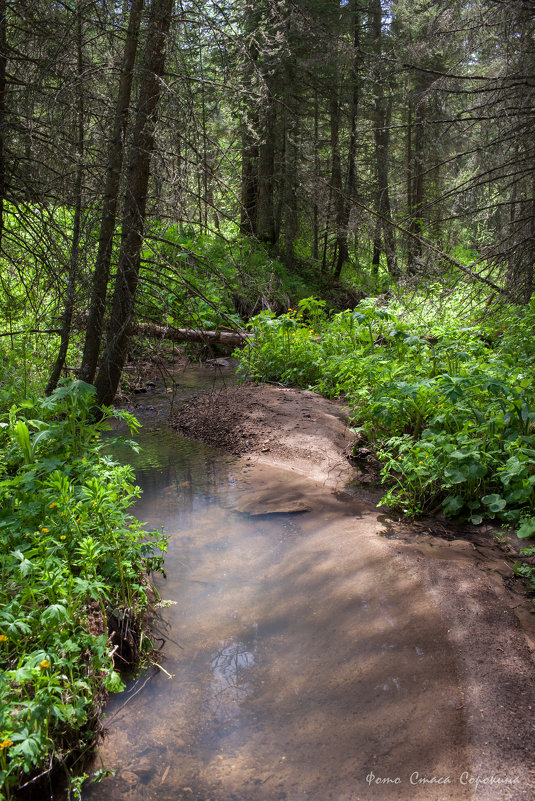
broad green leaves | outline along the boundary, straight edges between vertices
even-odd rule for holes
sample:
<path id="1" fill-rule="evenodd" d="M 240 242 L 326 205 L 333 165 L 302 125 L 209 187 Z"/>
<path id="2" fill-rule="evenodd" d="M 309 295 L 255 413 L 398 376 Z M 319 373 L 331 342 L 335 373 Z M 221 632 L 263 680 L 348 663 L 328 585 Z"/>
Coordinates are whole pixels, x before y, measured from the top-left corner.
<path id="1" fill-rule="evenodd" d="M 383 501 L 413 516 L 441 506 L 448 516 L 462 516 L 475 524 L 492 517 L 514 525 L 535 511 L 535 394 L 531 378 L 511 353 L 492 353 L 481 338 L 478 327 L 460 329 L 456 320 L 443 320 L 432 336 L 428 336 L 429 320 L 423 325 L 411 324 L 369 298 L 354 309 L 327 317 L 314 299 L 299 302 L 299 310 L 277 317 L 270 311 L 257 316 L 252 323 L 255 339 L 250 349 L 242 354 L 242 371 L 261 380 L 274 380 L 315 388 L 330 396 L 344 395 L 352 408 L 354 422 L 363 428 L 383 462 L 382 478 L 390 487 Z M 528 536 L 529 526 L 521 524 L 522 536 Z M 535 355 L 530 354 L 525 363 L 535 363 Z M 515 342 L 522 354 L 525 344 Z"/>
<path id="2" fill-rule="evenodd" d="M 98 620 L 99 630 L 106 631 L 106 609 L 127 607 L 140 618 L 147 603 L 141 576 L 159 566 L 165 542 L 158 534 L 147 534 L 128 512 L 139 491 L 132 481 L 132 468 L 115 464 L 108 456 L 102 456 L 99 432 L 106 422 L 94 423 L 89 416 L 94 390 L 82 381 L 62 384 L 48 399 L 12 407 L 7 424 L 0 431 L 4 447 L 0 485 L 0 741 L 12 744 L 3 748 L 0 782 L 8 788 L 16 785 L 21 775 L 38 771 L 48 762 L 51 751 L 64 749 L 64 743 L 85 737 L 83 730 L 94 700 L 104 686 L 113 693 L 124 688 L 114 668 L 106 634 L 94 634 L 88 623 L 88 613 Z M 134 429 L 138 422 L 128 414 L 126 422 Z"/>

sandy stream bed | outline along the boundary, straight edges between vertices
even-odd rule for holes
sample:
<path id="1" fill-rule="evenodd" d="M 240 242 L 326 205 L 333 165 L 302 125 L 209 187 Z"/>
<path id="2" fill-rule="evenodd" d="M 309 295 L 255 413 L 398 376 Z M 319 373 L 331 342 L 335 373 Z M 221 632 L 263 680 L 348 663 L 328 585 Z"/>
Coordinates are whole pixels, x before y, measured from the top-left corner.
<path id="1" fill-rule="evenodd" d="M 287 511 L 310 508 L 310 492 L 300 494 L 299 481 L 303 476 L 318 483 L 317 509 L 328 503 L 328 496 L 347 492 L 360 499 L 359 528 L 348 523 L 338 537 L 355 539 L 354 548 L 366 559 L 379 561 L 386 590 L 396 592 L 408 626 L 417 629 L 424 640 L 444 640 L 448 648 L 436 666 L 437 680 L 450 685 L 447 703 L 437 711 L 449 741 L 440 743 L 441 757 L 432 761 L 436 782 L 420 787 L 409 779 L 415 770 L 430 780 L 417 731 L 425 716 L 426 694 L 414 695 L 399 722 L 399 741 L 392 745 L 399 755 L 378 755 L 361 787 L 362 796 L 354 793 L 351 798 L 396 799 L 422 798 L 449 801 L 464 798 L 492 801 L 499 799 L 531 800 L 535 795 L 535 666 L 533 656 L 535 629 L 533 606 L 513 577 L 512 563 L 487 531 L 476 531 L 432 521 L 411 525 L 393 520 L 374 506 L 374 495 L 359 487 L 346 488 L 359 475 L 343 455 L 351 439 L 342 405 L 309 392 L 279 387 L 247 385 L 222 389 L 187 401 L 179 409 L 171 424 L 183 434 L 242 456 L 245 474 L 251 470 L 257 480 L 266 469 L 265 491 L 244 499 L 244 510 L 251 511 L 257 502 L 261 509 Z M 296 477 L 285 494 L 272 480 L 273 467 Z M 395 785 L 400 760 L 406 772 Z"/>

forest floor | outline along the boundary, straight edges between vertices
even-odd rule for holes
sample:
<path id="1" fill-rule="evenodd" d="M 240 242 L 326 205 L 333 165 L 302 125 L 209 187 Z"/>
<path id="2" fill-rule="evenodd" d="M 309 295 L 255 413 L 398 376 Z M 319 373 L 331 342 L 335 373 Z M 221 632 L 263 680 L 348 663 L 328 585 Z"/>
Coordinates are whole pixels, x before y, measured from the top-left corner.
<path id="1" fill-rule="evenodd" d="M 250 466 L 278 468 L 312 479 L 337 494 L 350 494 L 367 504 L 375 519 L 378 554 L 389 561 L 397 576 L 402 573 L 420 595 L 422 591 L 431 614 L 440 617 L 457 675 L 460 702 L 454 709 L 462 717 L 463 749 L 469 764 L 452 764 L 450 775 L 479 801 L 502 799 L 532 799 L 535 782 L 535 618 L 533 605 L 513 571 L 515 550 L 523 544 L 500 541 L 490 527 L 468 527 L 433 518 L 412 523 L 397 519 L 375 507 L 381 495 L 373 453 L 361 446 L 356 464 L 347 460 L 353 437 L 342 405 L 307 391 L 274 386 L 245 386 L 228 387 L 183 402 L 170 424 L 182 434 L 241 456 Z M 442 788 L 444 801 L 458 797 L 452 785 Z M 270 511 L 277 511 L 277 491 L 273 491 L 271 501 Z M 286 498 L 280 495 L 281 512 L 288 511 Z"/>

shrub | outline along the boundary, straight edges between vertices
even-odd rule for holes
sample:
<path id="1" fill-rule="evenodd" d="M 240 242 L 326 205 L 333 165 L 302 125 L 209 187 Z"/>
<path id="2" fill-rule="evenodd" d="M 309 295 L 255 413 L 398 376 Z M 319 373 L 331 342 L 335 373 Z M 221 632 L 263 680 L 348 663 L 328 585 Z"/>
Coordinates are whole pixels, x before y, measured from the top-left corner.
<path id="1" fill-rule="evenodd" d="M 146 571 L 160 566 L 165 541 L 158 533 L 148 534 L 127 510 L 139 493 L 130 467 L 116 465 L 103 451 L 105 443 L 100 436 L 106 418 L 95 424 L 90 417 L 95 389 L 80 381 L 61 385 L 49 399 L 13 406 L 2 422 L 2 460 L 0 468 L 0 568 L 0 726 L 0 799 L 10 798 L 10 792 L 51 761 L 55 766 L 94 734 L 99 699 L 105 690 L 116 692 L 124 687 L 115 668 L 106 628 L 106 615 L 118 609 L 128 609 L 131 616 L 141 618 L 147 605 Z M 136 421 L 129 414 L 106 410 L 106 415 L 122 416 L 135 429 Z"/>

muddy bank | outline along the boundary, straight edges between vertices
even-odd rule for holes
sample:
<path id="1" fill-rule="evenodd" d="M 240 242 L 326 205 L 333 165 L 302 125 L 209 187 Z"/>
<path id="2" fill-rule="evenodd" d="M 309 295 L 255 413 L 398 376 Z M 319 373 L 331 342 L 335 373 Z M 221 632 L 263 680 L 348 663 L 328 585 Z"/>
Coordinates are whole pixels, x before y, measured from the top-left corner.
<path id="1" fill-rule="evenodd" d="M 532 718 L 535 707 L 535 667 L 532 651 L 535 635 L 532 606 L 514 578 L 512 568 L 502 550 L 495 545 L 490 534 L 478 534 L 462 529 L 432 522 L 411 526 L 394 521 L 370 508 L 368 515 L 368 544 L 390 568 L 392 576 L 412 587 L 414 596 L 419 598 L 415 614 L 426 608 L 431 619 L 436 618 L 437 637 L 444 634 L 451 650 L 452 664 L 447 671 L 460 691 L 454 707 L 464 734 L 467 758 L 455 761 L 453 752 L 460 747 L 457 739 L 442 766 L 452 780 L 437 796 L 447 801 L 457 797 L 462 776 L 476 799 L 486 801 L 498 799 L 532 799 L 535 782 L 535 730 Z M 251 465 L 276 467 L 314 479 L 328 489 L 341 491 L 356 475 L 343 454 L 351 438 L 342 407 L 314 394 L 286 388 L 249 386 L 226 389 L 185 403 L 172 422 L 184 434 L 240 455 Z M 354 540 L 355 550 L 361 545 L 349 525 L 343 536 Z M 409 750 L 407 758 L 418 764 L 418 752 Z M 412 595 L 407 589 L 400 597 L 401 604 Z M 291 499 L 280 497 L 286 508 Z M 382 776 L 379 761 L 375 775 Z M 370 787 L 370 798 L 378 794 Z M 403 794 L 390 797 L 410 798 Z M 255 501 L 262 503 L 262 494 Z"/>
<path id="2" fill-rule="evenodd" d="M 326 486 L 341 489 L 356 475 L 343 454 L 352 439 L 343 405 L 328 400 L 312 392 L 283 387 L 243 385 L 223 388 L 217 391 L 192 398 L 183 403 L 169 424 L 183 435 L 225 450 L 235 455 L 248 457 L 253 461 L 301 474 Z"/>

